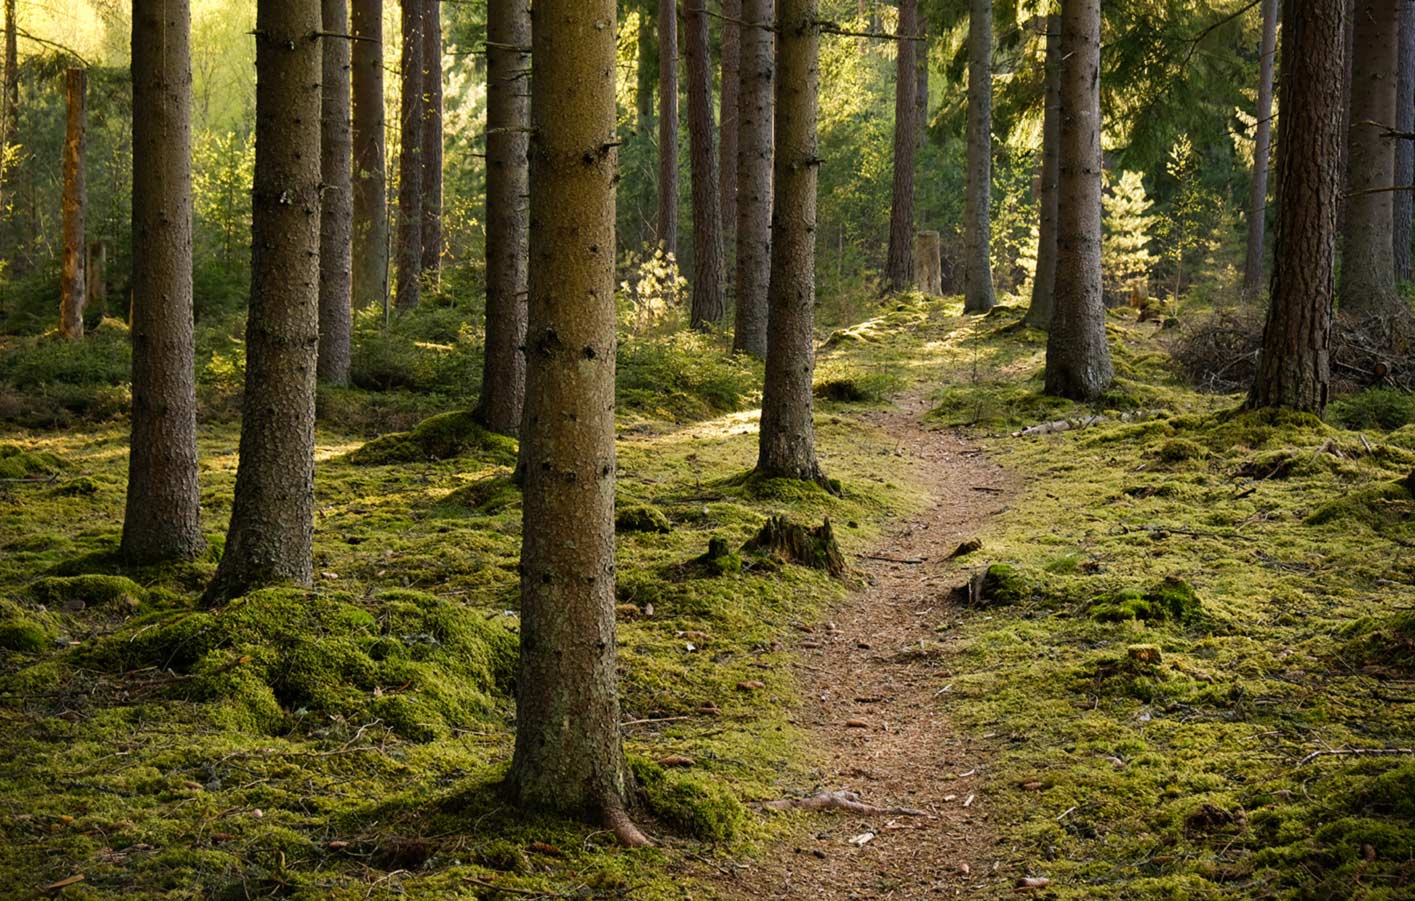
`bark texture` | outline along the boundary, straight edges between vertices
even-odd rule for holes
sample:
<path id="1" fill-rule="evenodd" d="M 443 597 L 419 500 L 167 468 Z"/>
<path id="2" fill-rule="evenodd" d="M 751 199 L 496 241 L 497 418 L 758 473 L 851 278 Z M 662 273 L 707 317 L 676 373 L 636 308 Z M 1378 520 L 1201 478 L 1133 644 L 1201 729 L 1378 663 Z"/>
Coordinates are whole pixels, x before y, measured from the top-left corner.
<path id="1" fill-rule="evenodd" d="M 352 42 L 353 198 L 353 305 L 357 308 L 385 305 L 388 299 L 389 259 L 389 222 L 387 198 L 386 119 L 384 100 L 384 65 L 382 0 L 352 0 L 352 33 L 356 39 Z"/>
<path id="2" fill-rule="evenodd" d="M 531 253 L 523 530 L 521 569 L 522 614 L 515 749 L 506 787 L 519 806 L 599 819 L 615 828 L 630 800 L 631 781 L 622 748 L 616 666 L 614 536 L 615 223 L 616 137 L 614 0 L 536 0 L 533 15 Z"/>
<path id="3" fill-rule="evenodd" d="M 246 334 L 247 359 L 239 460 L 231 519 L 222 560 L 204 598 L 209 605 L 223 602 L 262 586 L 281 583 L 310 584 L 312 570 L 314 438 L 320 226 L 320 159 L 309 149 L 319 146 L 321 99 L 318 87 L 322 69 L 320 0 L 258 0 L 256 34 L 256 135 L 252 237 L 252 283 Z"/>
<path id="4" fill-rule="evenodd" d="M 443 245 L 442 209 L 443 203 L 443 114 L 444 110 L 442 0 L 424 0 L 422 31 L 424 44 L 422 55 L 423 78 L 422 161 L 422 270 L 435 276 L 440 269 Z"/>
<path id="5" fill-rule="evenodd" d="M 486 227 L 487 326 L 482 388 L 477 414 L 485 426 L 501 434 L 516 435 L 520 429 L 525 388 L 525 357 L 522 349 L 527 329 L 529 164 L 528 157 L 530 118 L 530 52 L 531 38 L 531 19 L 527 0 L 491 0 L 488 7 L 488 105 Z"/>
<path id="6" fill-rule="evenodd" d="M 694 273 L 691 302 L 691 325 L 698 330 L 720 323 L 725 315 L 722 216 L 717 155 L 713 139 L 712 77 L 709 49 L 709 25 L 705 0 L 685 0 L 685 29 L 687 62 L 693 227 Z"/>
<path id="7" fill-rule="evenodd" d="M 1061 27 L 1059 15 L 1046 16 L 1043 139 L 1039 205 L 1040 209 L 1036 271 L 1034 275 L 1031 299 L 1026 321 L 1032 328 L 1049 330 L 1053 316 L 1057 245 L 1059 150 L 1061 111 Z"/>
<path id="8" fill-rule="evenodd" d="M 895 292 L 906 290 L 912 285 L 914 219 L 914 181 L 916 152 L 918 148 L 917 125 L 917 100 L 918 78 L 916 59 L 917 41 L 905 39 L 897 42 L 891 221 L 886 270 L 887 288 Z M 898 28 L 899 34 L 907 36 L 917 34 L 918 0 L 900 0 Z"/>
<path id="9" fill-rule="evenodd" d="M 1253 171 L 1248 211 L 1247 238 L 1242 294 L 1248 300 L 1256 299 L 1261 293 L 1265 264 L 1265 239 L 1274 75 L 1279 4 L 1277 0 L 1262 0 L 1263 34 L 1261 49 L 1259 90 L 1257 103 Z"/>
<path id="10" fill-rule="evenodd" d="M 1399 78 L 1397 88 L 1396 130 L 1408 134 L 1415 131 L 1415 0 L 1400 0 Z M 1401 190 L 1393 196 L 1393 253 L 1397 282 L 1409 281 L 1412 276 L 1412 220 L 1415 216 L 1415 193 Z M 1407 140 L 1396 141 L 1395 154 L 1395 185 L 1406 186 L 1415 184 L 1415 144 Z"/>
<path id="11" fill-rule="evenodd" d="M 396 243 L 397 269 L 396 304 L 401 309 L 413 308 L 419 305 L 423 255 L 422 166 L 423 106 L 423 57 L 422 15 L 426 0 L 401 0 L 401 26 L 402 32 L 398 217 Z"/>
<path id="12" fill-rule="evenodd" d="M 191 162 L 191 116 L 190 0 L 139 0 L 133 4 L 132 58 L 133 120 L 132 274 L 134 299 L 131 313 L 132 393 L 129 473 L 121 547 L 122 557 L 131 565 L 197 558 L 206 545 L 201 528 L 194 375 L 194 339 L 192 275 L 193 209 Z"/>
<path id="13" fill-rule="evenodd" d="M 992 0 L 970 0 L 968 114 L 967 137 L 967 180 L 965 210 L 965 312 L 980 313 L 989 311 L 996 304 L 991 266 L 991 154 L 993 17 Z"/>
<path id="14" fill-rule="evenodd" d="M 1343 233 L 1340 296 L 1342 313 L 1357 316 L 1387 315 L 1398 308 L 1393 247 L 1394 208 L 1392 188 L 1395 175 L 1395 142 L 1385 135 L 1388 126 L 1395 122 L 1400 0 L 1357 0 L 1353 44 L 1351 97 L 1347 169 L 1347 198 Z"/>
<path id="15" fill-rule="evenodd" d="M 917 123 L 917 137 L 920 150 L 926 145 L 928 137 L 930 92 L 930 64 L 929 57 L 930 45 L 927 12 L 920 8 L 916 18 L 917 32 L 922 39 L 916 44 L 917 85 L 916 89 Z"/>
<path id="16" fill-rule="evenodd" d="M 771 271 L 772 173 L 774 152 L 773 129 L 775 50 L 775 32 L 764 27 L 746 27 L 741 30 L 739 68 L 740 81 L 737 174 L 737 205 L 734 351 L 764 359 L 767 349 L 768 294 Z M 742 0 L 742 21 L 762 26 L 774 22 L 775 0 Z"/>
<path id="17" fill-rule="evenodd" d="M 678 136 L 679 118 L 677 70 L 678 66 L 678 48 L 676 0 L 659 0 L 659 158 L 657 232 L 658 240 L 667 253 L 676 255 L 678 248 Z"/>
<path id="18" fill-rule="evenodd" d="M 343 37 L 322 37 L 322 94 L 321 165 L 322 171 L 319 318 L 318 378 L 329 385 L 348 385 L 350 376 L 352 329 L 352 213 L 351 42 Z M 323 32 L 334 35 L 348 34 L 350 25 L 348 0 L 322 0 Z"/>
<path id="19" fill-rule="evenodd" d="M 1247 402 L 1249 407 L 1286 407 L 1321 414 L 1326 404 L 1330 371 L 1329 352 L 1333 305 L 1337 202 L 1342 186 L 1344 48 L 1341 27 L 1344 0 L 1288 0 L 1284 4 L 1281 98 L 1283 125 L 1280 132 L 1277 216 L 1271 298 L 1256 378 Z"/>
<path id="20" fill-rule="evenodd" d="M 720 141 L 719 148 L 720 210 L 724 247 L 730 246 L 736 223 L 737 166 L 740 120 L 740 72 L 742 0 L 722 0 L 721 45 L 721 86 L 719 127 Z"/>
<path id="21" fill-rule="evenodd" d="M 1083 401 L 1095 399 L 1113 381 L 1113 368 L 1107 340 L 1101 276 L 1102 224 L 1102 160 L 1100 142 L 1099 66 L 1100 62 L 1100 0 L 1063 0 L 1061 16 L 1062 42 L 1060 152 L 1058 199 L 1057 264 L 1054 293 L 1055 307 L 1047 344 L 1045 382 L 1045 393 Z"/>
<path id="22" fill-rule="evenodd" d="M 4 29 L 3 76 L 0 80 L 0 222 L 5 221 L 9 194 L 8 174 L 4 152 L 8 145 L 16 143 L 18 116 L 18 64 L 16 4 L 15 0 L 4 0 Z"/>
<path id="23" fill-rule="evenodd" d="M 914 288 L 930 296 L 938 296 L 942 294 L 941 234 L 937 231 L 920 231 L 915 237 L 914 246 Z"/>
<path id="24" fill-rule="evenodd" d="M 83 316 L 85 299 L 86 213 L 87 198 L 85 157 L 86 137 L 86 70 L 71 67 L 66 72 L 66 96 L 67 122 L 63 161 L 63 254 L 61 280 L 60 334 L 67 339 L 82 339 L 84 332 Z"/>

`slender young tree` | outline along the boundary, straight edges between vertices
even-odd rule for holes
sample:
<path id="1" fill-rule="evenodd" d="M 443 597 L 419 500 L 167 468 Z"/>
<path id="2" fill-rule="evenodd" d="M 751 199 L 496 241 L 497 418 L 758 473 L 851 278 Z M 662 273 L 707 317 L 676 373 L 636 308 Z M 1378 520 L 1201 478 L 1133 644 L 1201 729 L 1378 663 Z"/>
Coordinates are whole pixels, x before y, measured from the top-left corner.
<path id="1" fill-rule="evenodd" d="M 486 346 L 478 419 L 492 431 L 516 436 L 521 424 L 525 384 L 525 359 L 522 349 L 526 333 L 529 174 L 530 72 L 531 19 L 527 0 L 490 0 L 488 7 L 486 250 L 487 315 Z"/>
<path id="2" fill-rule="evenodd" d="M 659 156 L 657 238 L 667 253 L 676 255 L 678 248 L 678 138 L 679 118 L 677 70 L 678 66 L 677 21 L 676 0 L 659 0 L 658 29 L 659 33 Z"/>
<path id="3" fill-rule="evenodd" d="M 815 251 L 819 154 L 817 132 L 820 24 L 817 0 L 780 0 L 778 21 L 775 126 L 774 198 L 767 354 L 756 472 L 766 477 L 783 477 L 829 484 L 816 457 L 813 418 Z"/>
<path id="4" fill-rule="evenodd" d="M 968 113 L 967 126 L 967 177 L 965 208 L 965 312 L 986 313 L 996 304 L 991 266 L 991 152 L 993 15 L 992 0 L 970 0 Z"/>
<path id="5" fill-rule="evenodd" d="M 719 323 L 725 314 L 723 279 L 724 271 L 718 159 L 713 143 L 712 76 L 709 55 L 709 26 L 705 0 L 685 0 L 685 30 L 687 63 L 693 221 L 694 277 L 692 285 L 691 326 L 700 330 Z"/>
<path id="6" fill-rule="evenodd" d="M 84 332 L 83 314 L 86 294 L 85 278 L 86 220 L 87 197 L 85 155 L 87 118 L 86 107 L 86 71 L 81 68 L 69 68 L 66 72 L 66 92 L 67 124 L 63 158 L 63 258 L 61 280 L 60 334 L 67 339 L 82 339 Z"/>
<path id="7" fill-rule="evenodd" d="M 255 164 L 252 216 L 252 281 L 246 333 L 246 370 L 239 461 L 231 517 L 224 553 L 204 600 L 213 606 L 262 586 L 281 583 L 310 584 L 312 570 L 315 392 L 317 355 L 321 169 L 319 155 L 308 151 L 320 143 L 321 96 L 317 89 L 322 73 L 321 41 L 322 15 L 320 0 L 258 0 L 256 12 L 256 107 Z"/>
<path id="8" fill-rule="evenodd" d="M 133 174 L 132 217 L 132 393 L 129 474 L 121 548 L 123 559 L 134 564 L 194 559 L 206 544 L 201 530 L 196 423 L 192 263 L 193 213 L 191 158 L 192 75 L 190 49 L 190 0 L 134 0 L 132 7 Z"/>
<path id="9" fill-rule="evenodd" d="M 1415 131 L 1415 0 L 1400 0 L 1399 76 L 1397 86 L 1396 131 L 1408 134 Z M 1397 282 L 1408 282 L 1412 277 L 1412 227 L 1415 223 L 1415 193 L 1408 191 L 1397 191 L 1393 198 L 1393 250 Z M 1395 185 L 1404 186 L 1415 184 L 1415 144 L 1408 140 L 1399 140 L 1395 147 Z"/>
<path id="10" fill-rule="evenodd" d="M 422 54 L 423 78 L 422 161 L 422 270 L 435 278 L 440 269 L 443 245 L 443 113 L 444 109 L 442 0 L 424 0 L 422 31 L 424 44 Z"/>
<path id="11" fill-rule="evenodd" d="M 740 69 L 742 0 L 722 0 L 721 45 L 721 83 L 719 129 L 719 174 L 721 195 L 720 206 L 724 249 L 731 245 L 736 224 L 737 168 L 740 122 Z"/>
<path id="12" fill-rule="evenodd" d="M 1059 15 L 1051 14 L 1045 18 L 1045 70 L 1042 162 L 1040 184 L 1040 213 L 1038 235 L 1037 264 L 1033 280 L 1032 295 L 1026 321 L 1031 327 L 1043 330 L 1050 328 L 1054 307 L 1054 294 L 1057 257 L 1057 238 L 1060 124 L 1061 120 L 1061 27 Z"/>
<path id="13" fill-rule="evenodd" d="M 424 81 L 422 56 L 425 45 L 422 20 L 426 0 L 401 0 L 401 27 L 402 31 L 400 129 L 397 247 L 397 277 L 396 302 L 399 309 L 411 309 L 419 305 L 423 256 L 423 156 Z"/>
<path id="14" fill-rule="evenodd" d="M 389 261 L 389 222 L 387 197 L 386 148 L 386 119 L 384 99 L 383 0 L 352 0 L 352 36 L 353 216 L 353 305 L 359 309 L 384 306 L 388 299 Z"/>
<path id="15" fill-rule="evenodd" d="M 768 294 L 771 270 L 771 245 L 773 138 L 774 30 L 767 27 L 774 21 L 775 0 L 742 0 L 742 19 L 750 25 L 741 29 L 739 75 L 740 79 L 737 175 L 737 205 L 734 351 L 764 359 L 767 349 Z"/>
<path id="16" fill-rule="evenodd" d="M 1045 393 L 1088 402 L 1098 396 L 1113 381 L 1113 369 L 1107 339 L 1102 287 L 1102 160 L 1100 142 L 1100 0 L 1063 0 L 1061 16 L 1061 108 L 1055 305 L 1046 351 Z"/>
<path id="17" fill-rule="evenodd" d="M 893 152 L 892 203 L 886 273 L 887 289 L 896 292 L 906 290 L 912 285 L 914 224 L 914 190 L 915 160 L 918 143 L 916 131 L 918 119 L 917 108 L 918 75 L 916 62 L 917 42 L 909 38 L 918 32 L 918 0 L 899 0 L 898 32 L 903 38 L 897 42 Z"/>
<path id="18" fill-rule="evenodd" d="M 1277 221 L 1270 305 L 1255 380 L 1247 401 L 1248 407 L 1284 407 L 1321 414 L 1326 404 L 1330 373 L 1330 341 L 1333 307 L 1337 201 L 1342 187 L 1341 148 L 1345 135 L 1343 128 L 1344 41 L 1341 28 L 1344 0 L 1288 0 L 1284 3 L 1281 90 L 1282 127 L 1279 132 Z"/>
<path id="19" fill-rule="evenodd" d="M 917 76 L 916 101 L 918 122 L 916 128 L 918 143 L 921 150 L 927 143 L 927 134 L 929 123 L 930 83 L 930 64 L 929 57 L 930 47 L 927 9 L 919 8 L 916 17 L 917 32 L 921 39 L 917 44 L 916 54 Z"/>
<path id="20" fill-rule="evenodd" d="M 615 455 L 614 431 L 615 329 L 616 33 L 614 0 L 539 0 L 534 4 L 530 246 L 531 253 L 521 583 L 522 610 L 515 746 L 506 789 L 517 805 L 600 820 L 628 845 L 648 843 L 626 816 L 633 784 L 622 747 L 616 665 L 614 531 Z"/>
<path id="21" fill-rule="evenodd" d="M 640 0 L 637 42 L 638 56 L 636 71 L 636 95 L 637 131 L 642 134 L 648 134 L 652 128 L 655 111 L 655 95 L 658 73 L 658 45 L 656 15 L 656 0 Z"/>
<path id="22" fill-rule="evenodd" d="M 321 165 L 323 182 L 320 250 L 318 378 L 330 385 L 348 385 L 350 377 L 352 330 L 352 208 L 351 57 L 350 41 L 341 37 L 322 38 L 322 92 Z M 322 0 L 323 31 L 329 36 L 349 34 L 350 22 L 348 0 Z"/>
<path id="23" fill-rule="evenodd" d="M 1263 32 L 1261 48 L 1259 89 L 1257 105 L 1253 168 L 1247 221 L 1247 240 L 1242 295 L 1248 299 L 1256 299 L 1260 294 L 1264 275 L 1266 212 L 1267 202 L 1273 90 L 1279 4 L 1277 0 L 1262 0 Z"/>

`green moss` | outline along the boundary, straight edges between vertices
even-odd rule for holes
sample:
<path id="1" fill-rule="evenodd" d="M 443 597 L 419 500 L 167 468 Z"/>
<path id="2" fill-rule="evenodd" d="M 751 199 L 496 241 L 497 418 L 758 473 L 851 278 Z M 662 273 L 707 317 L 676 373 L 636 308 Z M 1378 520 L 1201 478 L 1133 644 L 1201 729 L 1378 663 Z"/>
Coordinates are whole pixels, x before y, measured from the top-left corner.
<path id="1" fill-rule="evenodd" d="M 0 599 L 0 647 L 6 650 L 29 654 L 36 654 L 53 647 L 58 634 L 57 628 L 52 618 L 43 614 L 27 611 L 9 601 Z"/>
<path id="2" fill-rule="evenodd" d="M 1162 444 L 1156 454 L 1158 461 L 1171 464 L 1204 459 L 1209 455 L 1208 450 L 1201 445 L 1194 441 L 1182 438 L 1175 438 L 1167 441 Z"/>
<path id="3" fill-rule="evenodd" d="M 1320 526 L 1332 524 L 1361 525 L 1374 529 L 1405 522 L 1414 508 L 1410 491 L 1402 481 L 1379 484 L 1345 494 L 1318 507 L 1305 521 L 1308 526 Z"/>
<path id="4" fill-rule="evenodd" d="M 0 444 L 0 479 L 28 479 L 49 476 L 70 468 L 68 464 L 55 454 L 42 451 L 29 451 L 17 444 Z"/>
<path id="5" fill-rule="evenodd" d="M 630 532 L 667 534 L 672 531 L 671 523 L 665 514 L 657 508 L 644 503 L 631 501 L 621 501 L 616 503 L 615 518 L 615 527 L 617 532 Z"/>
<path id="6" fill-rule="evenodd" d="M 67 481 L 54 489 L 56 495 L 66 497 L 85 497 L 97 494 L 100 490 L 100 484 L 90 476 L 82 476 Z"/>
<path id="7" fill-rule="evenodd" d="M 345 456 L 348 462 L 358 465 L 386 465 L 447 460 L 467 456 L 475 456 L 497 465 L 514 466 L 518 450 L 515 440 L 489 431 L 480 425 L 471 412 L 455 412 L 435 416 L 421 422 L 410 432 L 384 435 Z"/>
<path id="8" fill-rule="evenodd" d="M 447 494 L 439 503 L 441 508 L 469 512 L 481 515 L 496 515 L 519 507 L 522 499 L 520 488 L 509 475 L 495 475 L 476 480 Z"/>
<path id="9" fill-rule="evenodd" d="M 695 773 L 669 771 L 645 760 L 640 759 L 630 761 L 642 789 L 648 808 L 658 818 L 674 828 L 702 841 L 727 842 L 737 837 L 746 823 L 747 813 L 745 807 L 733 792 L 719 781 L 709 779 Z"/>
<path id="10" fill-rule="evenodd" d="M 58 609 L 70 610 L 83 609 L 103 609 L 121 612 L 137 611 L 149 598 L 149 592 L 130 579 L 122 576 L 92 574 L 67 577 L 49 577 L 37 580 L 28 586 L 27 593 L 34 602 Z"/>
<path id="11" fill-rule="evenodd" d="M 1372 388 L 1354 395 L 1336 400 L 1328 408 L 1327 418 L 1334 424 L 1346 429 L 1357 430 L 1378 430 L 1391 431 L 1410 424 L 1415 407 L 1409 394 L 1400 390 L 1385 388 Z"/>
<path id="12" fill-rule="evenodd" d="M 1360 619 L 1344 632 L 1351 637 L 1343 646 L 1341 659 L 1372 666 L 1407 672 L 1415 671 L 1415 611 L 1403 611 L 1386 617 Z"/>
<path id="13" fill-rule="evenodd" d="M 1029 599 L 1033 596 L 1035 589 L 1034 583 L 1016 567 L 1008 564 L 994 563 L 987 568 L 982 581 L 983 596 L 992 604 L 1004 605 L 1020 603 Z"/>
<path id="14" fill-rule="evenodd" d="M 1168 577 L 1147 590 L 1125 588 L 1095 598 L 1089 606 L 1089 617 L 1100 622 L 1116 622 L 1131 621 L 1191 623 L 1202 615 L 1202 604 L 1192 586 L 1180 579 Z"/>

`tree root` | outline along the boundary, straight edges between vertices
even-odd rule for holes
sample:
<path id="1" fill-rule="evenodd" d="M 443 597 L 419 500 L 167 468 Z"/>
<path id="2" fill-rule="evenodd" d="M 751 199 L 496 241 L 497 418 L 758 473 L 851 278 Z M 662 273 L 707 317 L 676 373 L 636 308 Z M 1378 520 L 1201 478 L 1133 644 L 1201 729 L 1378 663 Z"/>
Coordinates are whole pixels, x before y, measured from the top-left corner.
<path id="1" fill-rule="evenodd" d="M 819 812 L 836 810 L 866 816 L 904 816 L 933 818 L 927 811 L 906 807 L 881 807 L 861 802 L 858 794 L 844 790 L 837 791 L 823 791 L 812 796 L 803 798 L 788 798 L 765 802 L 758 805 L 761 809 L 775 811 L 801 810 Z"/>
<path id="2" fill-rule="evenodd" d="M 616 804 L 608 804 L 605 809 L 603 815 L 605 828 L 614 834 L 622 845 L 629 848 L 648 847 L 653 846 L 653 842 L 634 824 L 622 807 Z"/>

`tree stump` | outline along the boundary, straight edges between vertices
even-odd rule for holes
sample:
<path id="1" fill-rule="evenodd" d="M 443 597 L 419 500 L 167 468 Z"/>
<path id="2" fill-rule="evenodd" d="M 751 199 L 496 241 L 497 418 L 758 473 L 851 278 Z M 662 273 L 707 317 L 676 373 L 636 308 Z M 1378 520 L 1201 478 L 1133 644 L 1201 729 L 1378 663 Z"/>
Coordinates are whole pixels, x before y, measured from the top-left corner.
<path id="1" fill-rule="evenodd" d="M 770 518 L 757 535 L 743 546 L 743 552 L 774 555 L 785 562 L 826 571 L 837 578 L 843 576 L 847 570 L 847 565 L 833 534 L 833 530 L 828 518 L 820 527 L 810 528 L 792 522 L 783 515 L 775 515 Z"/>
<path id="2" fill-rule="evenodd" d="M 914 285 L 920 291 L 926 294 L 937 296 L 942 294 L 941 238 L 939 231 L 920 231 L 914 237 Z"/>

